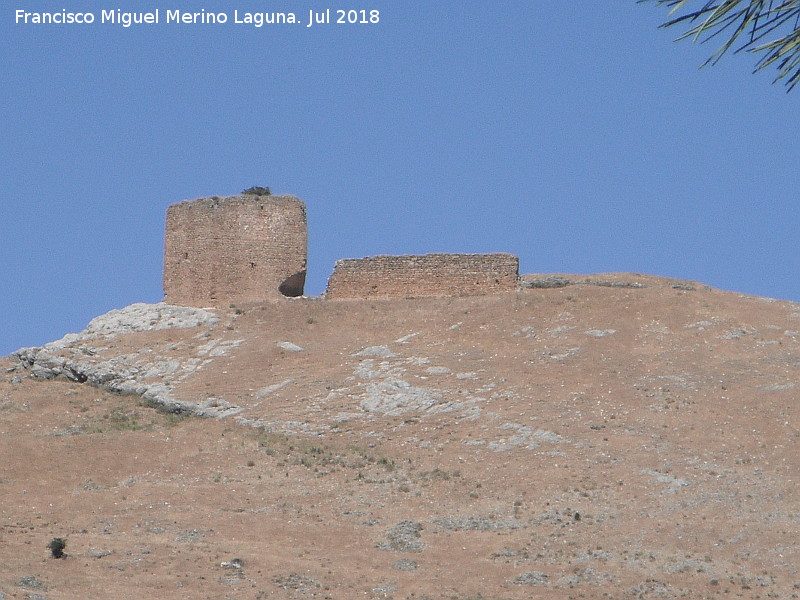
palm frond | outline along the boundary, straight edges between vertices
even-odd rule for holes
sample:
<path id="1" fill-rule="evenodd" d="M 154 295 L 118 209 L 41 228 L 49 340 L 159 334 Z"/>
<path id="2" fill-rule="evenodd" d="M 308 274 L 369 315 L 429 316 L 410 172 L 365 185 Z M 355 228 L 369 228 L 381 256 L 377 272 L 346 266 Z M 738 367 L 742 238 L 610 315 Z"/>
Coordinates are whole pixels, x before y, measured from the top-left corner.
<path id="1" fill-rule="evenodd" d="M 695 42 L 703 43 L 723 33 L 729 37 L 702 65 L 714 64 L 737 43 L 734 53 L 744 50 L 761 55 L 756 64 L 754 73 L 774 65 L 778 72 L 774 82 L 783 80 L 789 92 L 800 80 L 800 0 L 701 0 L 698 8 L 687 10 L 691 0 L 637 0 L 638 3 L 653 2 L 670 8 L 670 17 L 661 27 L 688 26 L 685 32 L 677 39 L 690 39 Z M 766 41 L 767 36 L 777 36 L 770 41 Z"/>

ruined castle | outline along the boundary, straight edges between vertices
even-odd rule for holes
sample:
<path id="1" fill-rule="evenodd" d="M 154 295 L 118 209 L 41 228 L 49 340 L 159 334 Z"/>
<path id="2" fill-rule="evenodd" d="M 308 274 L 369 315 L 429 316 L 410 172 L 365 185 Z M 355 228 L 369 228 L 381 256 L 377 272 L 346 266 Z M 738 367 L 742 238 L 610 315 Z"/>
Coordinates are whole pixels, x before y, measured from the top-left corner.
<path id="1" fill-rule="evenodd" d="M 255 302 L 303 295 L 307 260 L 307 223 L 305 203 L 293 196 L 279 196 L 244 193 L 238 196 L 202 198 L 171 205 L 167 211 L 163 283 L 166 303 L 202 307 Z M 478 295 L 514 290 L 518 282 L 518 258 L 510 254 L 436 254 L 401 256 L 380 256 L 336 261 L 325 292 L 326 299 L 361 299 L 365 298 Z"/>

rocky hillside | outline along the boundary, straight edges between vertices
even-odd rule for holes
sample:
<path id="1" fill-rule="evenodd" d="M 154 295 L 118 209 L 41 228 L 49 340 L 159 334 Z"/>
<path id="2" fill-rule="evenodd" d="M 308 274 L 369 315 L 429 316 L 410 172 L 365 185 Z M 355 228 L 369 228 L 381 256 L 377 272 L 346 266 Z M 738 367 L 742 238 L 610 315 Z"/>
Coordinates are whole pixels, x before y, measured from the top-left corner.
<path id="1" fill-rule="evenodd" d="M 40 348 L 23 349 L 4 359 L 0 388 L 0 549 L 0 598 L 288 598 L 502 599 L 523 598 L 800 598 L 799 420 L 800 305 L 715 290 L 696 283 L 629 274 L 590 276 L 527 276 L 521 290 L 495 296 L 364 301 L 303 299 L 209 311 L 162 305 L 137 305 L 97 318 L 86 330 Z M 64 559 L 51 558 L 47 545 L 56 536 L 67 540 Z"/>

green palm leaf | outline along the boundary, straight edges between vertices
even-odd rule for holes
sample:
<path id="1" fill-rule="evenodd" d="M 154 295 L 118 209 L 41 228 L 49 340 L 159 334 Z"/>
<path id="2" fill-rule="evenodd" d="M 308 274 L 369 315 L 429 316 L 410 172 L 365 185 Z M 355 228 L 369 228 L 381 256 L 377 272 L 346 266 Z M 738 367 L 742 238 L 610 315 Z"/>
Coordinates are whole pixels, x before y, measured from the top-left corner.
<path id="1" fill-rule="evenodd" d="M 670 18 L 661 27 L 670 27 L 676 25 L 688 26 L 687 30 L 677 39 L 690 39 L 703 43 L 723 33 L 729 37 L 709 58 L 703 65 L 715 63 L 737 43 L 741 44 L 733 52 L 745 50 L 761 55 L 755 66 L 754 73 L 774 65 L 778 71 L 774 82 L 784 80 L 789 92 L 800 80 L 800 0 L 699 0 L 694 6 L 702 3 L 701 7 L 688 10 L 688 6 L 692 0 L 636 0 L 640 3 L 653 2 L 670 7 Z"/>

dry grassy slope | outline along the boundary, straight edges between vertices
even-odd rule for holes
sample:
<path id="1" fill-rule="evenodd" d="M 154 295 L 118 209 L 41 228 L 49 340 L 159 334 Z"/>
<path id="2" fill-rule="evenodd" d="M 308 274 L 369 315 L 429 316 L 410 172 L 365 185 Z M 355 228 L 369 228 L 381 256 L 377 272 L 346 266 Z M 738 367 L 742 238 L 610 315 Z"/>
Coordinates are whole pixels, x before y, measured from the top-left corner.
<path id="1" fill-rule="evenodd" d="M 625 274 L 592 276 L 595 282 L 646 284 L 641 288 L 581 284 L 483 297 L 331 302 L 303 300 L 219 311 L 222 320 L 212 327 L 130 334 L 103 342 L 104 352 L 185 361 L 199 358 L 210 361 L 175 386 L 174 396 L 185 401 L 238 406 L 242 412 L 222 420 L 173 417 L 159 413 L 129 397 L 66 381 L 0 381 L 0 591 L 8 598 L 148 597 L 167 598 L 545 598 L 796 597 L 800 592 L 797 383 L 800 370 L 800 305 L 744 296 L 660 278 Z M 68 538 L 67 559 L 49 559 L 46 544 L 55 536 Z M 280 348 L 290 341 L 303 351 Z"/>

